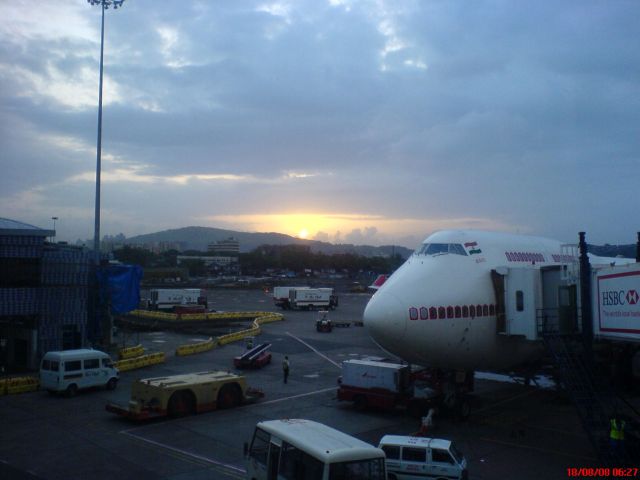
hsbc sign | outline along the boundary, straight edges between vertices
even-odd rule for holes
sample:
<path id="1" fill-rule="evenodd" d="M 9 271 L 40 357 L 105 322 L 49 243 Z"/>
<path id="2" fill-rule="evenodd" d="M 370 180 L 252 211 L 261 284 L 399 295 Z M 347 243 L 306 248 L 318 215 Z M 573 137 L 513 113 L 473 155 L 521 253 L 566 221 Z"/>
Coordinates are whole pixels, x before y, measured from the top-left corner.
<path id="1" fill-rule="evenodd" d="M 639 296 L 636 290 L 631 289 L 626 291 L 624 290 L 617 290 L 607 291 L 601 292 L 602 296 L 601 301 L 603 305 L 608 306 L 613 306 L 629 304 L 630 305 L 634 305 L 637 303 Z"/>
<path id="2" fill-rule="evenodd" d="M 594 300 L 597 304 L 594 309 L 598 316 L 594 320 L 594 331 L 600 335 L 623 339 L 640 340 L 640 264 L 632 264 L 622 267 L 613 267 L 597 271 L 594 289 L 597 289 L 597 296 L 594 294 Z"/>

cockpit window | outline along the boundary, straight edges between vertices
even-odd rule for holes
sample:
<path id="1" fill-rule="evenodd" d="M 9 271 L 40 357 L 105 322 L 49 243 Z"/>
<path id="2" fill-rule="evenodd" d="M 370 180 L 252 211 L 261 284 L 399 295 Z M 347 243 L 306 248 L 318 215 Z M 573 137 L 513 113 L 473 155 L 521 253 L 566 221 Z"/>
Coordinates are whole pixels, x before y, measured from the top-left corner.
<path id="1" fill-rule="evenodd" d="M 436 255 L 447 254 L 447 253 L 465 256 L 468 256 L 464 248 L 461 244 L 430 243 L 425 243 L 415 254 L 422 255 Z"/>

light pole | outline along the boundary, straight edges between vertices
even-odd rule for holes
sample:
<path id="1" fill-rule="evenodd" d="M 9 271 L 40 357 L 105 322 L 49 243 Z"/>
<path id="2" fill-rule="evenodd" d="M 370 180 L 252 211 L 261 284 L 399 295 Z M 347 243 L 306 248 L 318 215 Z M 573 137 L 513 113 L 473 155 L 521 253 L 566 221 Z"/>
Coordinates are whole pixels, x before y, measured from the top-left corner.
<path id="1" fill-rule="evenodd" d="M 94 245 L 95 263 L 99 266 L 100 260 L 100 197 L 101 175 L 101 154 L 102 132 L 102 101 L 103 79 L 103 62 L 104 40 L 104 12 L 111 6 L 116 9 L 122 6 L 125 0 L 86 0 L 93 6 L 100 5 L 102 11 L 101 22 L 101 38 L 100 61 L 99 88 L 98 128 L 97 139 L 97 155 L 96 178 L 95 222 L 94 231 Z"/>
<path id="2" fill-rule="evenodd" d="M 54 231 L 52 238 L 52 244 L 54 240 L 54 239 L 56 235 L 55 229 L 56 225 L 56 220 L 57 222 L 58 218 L 57 216 L 54 216 L 50 218 L 53 220 L 53 233 Z"/>

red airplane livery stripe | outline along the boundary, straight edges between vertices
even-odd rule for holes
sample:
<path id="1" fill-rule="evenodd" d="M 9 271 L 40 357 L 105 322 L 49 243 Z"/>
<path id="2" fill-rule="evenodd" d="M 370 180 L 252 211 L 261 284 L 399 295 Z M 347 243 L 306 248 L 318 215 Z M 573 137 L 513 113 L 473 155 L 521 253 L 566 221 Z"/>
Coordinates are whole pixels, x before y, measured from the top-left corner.
<path id="1" fill-rule="evenodd" d="M 473 247 L 477 246 L 477 242 L 468 242 L 464 244 L 465 248 L 472 247 Z"/>

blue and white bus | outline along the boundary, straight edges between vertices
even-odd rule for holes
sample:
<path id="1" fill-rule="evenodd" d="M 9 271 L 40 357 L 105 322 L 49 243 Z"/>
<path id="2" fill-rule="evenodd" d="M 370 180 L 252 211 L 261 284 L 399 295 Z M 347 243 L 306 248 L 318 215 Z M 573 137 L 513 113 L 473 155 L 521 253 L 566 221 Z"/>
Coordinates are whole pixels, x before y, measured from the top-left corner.
<path id="1" fill-rule="evenodd" d="M 323 424 L 303 419 L 283 419 L 260 422 L 256 426 L 247 458 L 247 478 L 253 480 L 292 480 L 296 479 L 315 480 L 386 480 L 385 456 L 382 450 Z"/>

